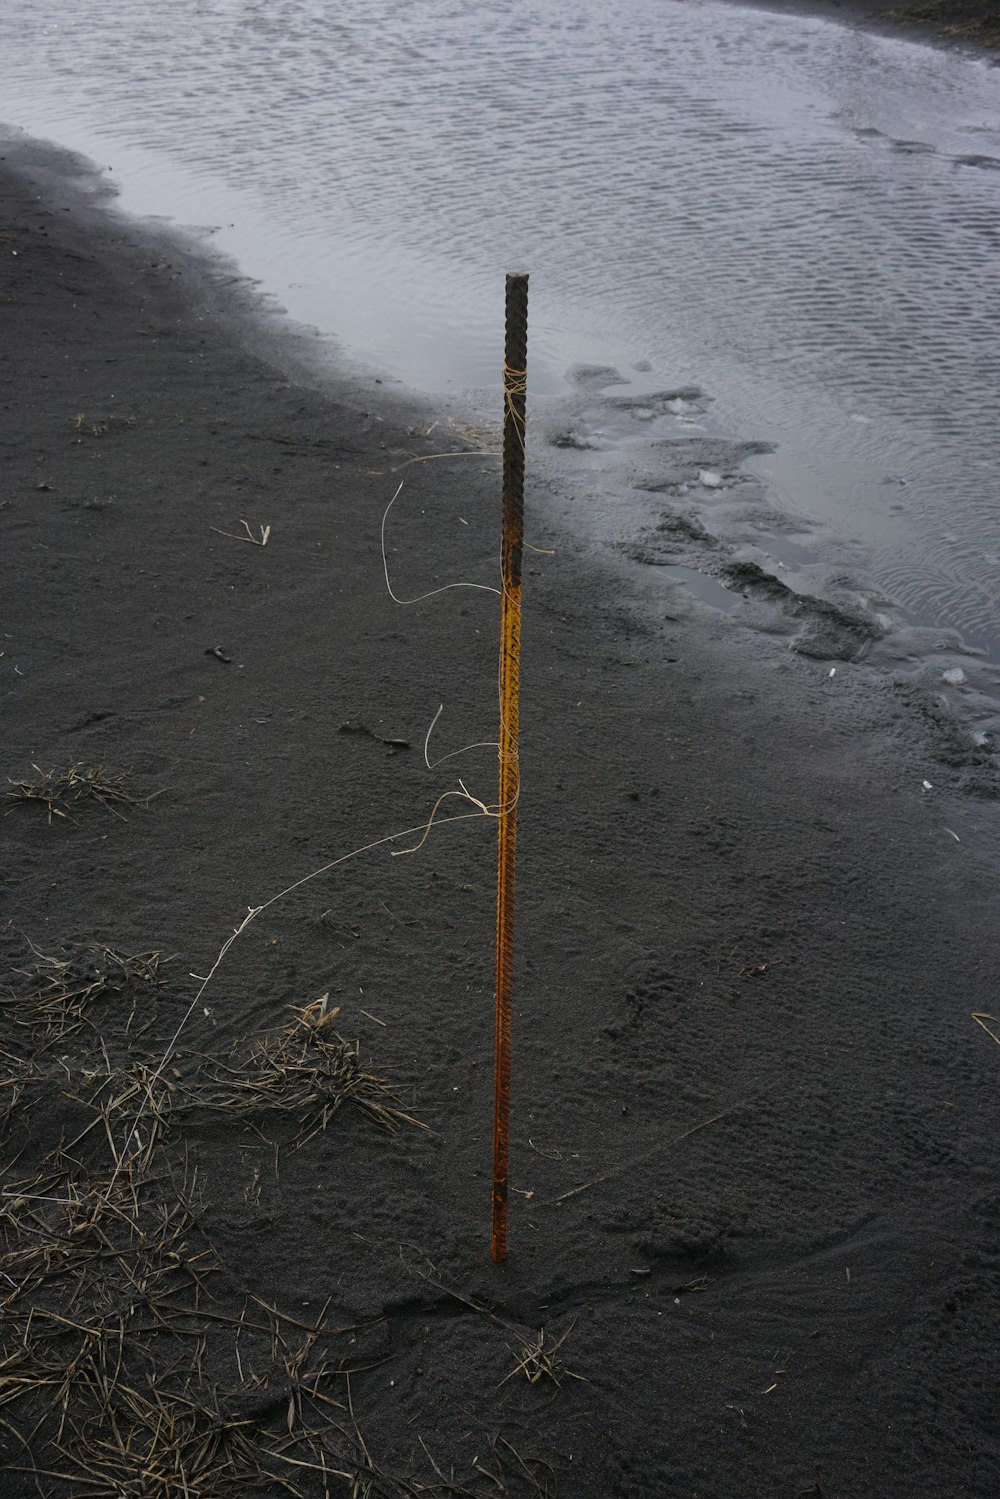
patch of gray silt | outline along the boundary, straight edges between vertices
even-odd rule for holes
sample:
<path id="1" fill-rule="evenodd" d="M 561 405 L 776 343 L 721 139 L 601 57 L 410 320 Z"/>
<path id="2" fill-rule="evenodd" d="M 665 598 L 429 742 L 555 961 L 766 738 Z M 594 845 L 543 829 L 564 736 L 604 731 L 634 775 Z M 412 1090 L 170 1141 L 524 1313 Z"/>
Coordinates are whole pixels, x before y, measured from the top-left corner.
<path id="1" fill-rule="evenodd" d="M 773 444 L 756 441 L 740 441 L 701 434 L 661 439 L 652 444 L 643 466 L 633 477 L 633 487 L 647 492 L 675 496 L 694 494 L 701 500 L 708 500 L 738 487 L 746 499 L 759 501 L 765 493 L 765 483 L 744 469 L 747 458 L 773 452 Z"/>
<path id="2" fill-rule="evenodd" d="M 857 600 L 847 597 L 836 599 L 801 593 L 754 561 L 733 560 L 722 564 L 719 572 L 729 587 L 739 590 L 744 598 L 773 611 L 778 621 L 790 627 L 790 647 L 801 655 L 821 660 L 856 661 L 867 655 L 872 643 L 886 633 L 886 623 L 883 617 Z"/>

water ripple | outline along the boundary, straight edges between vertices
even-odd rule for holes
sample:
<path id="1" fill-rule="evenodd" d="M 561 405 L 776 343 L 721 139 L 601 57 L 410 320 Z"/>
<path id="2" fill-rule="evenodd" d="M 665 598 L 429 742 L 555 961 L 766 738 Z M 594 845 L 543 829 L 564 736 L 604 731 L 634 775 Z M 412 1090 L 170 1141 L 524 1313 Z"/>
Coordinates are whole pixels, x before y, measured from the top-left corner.
<path id="1" fill-rule="evenodd" d="M 127 157 L 127 169 L 163 185 L 173 176 L 186 212 L 234 219 L 235 246 L 289 307 L 419 385 L 443 385 L 449 358 L 458 382 L 493 381 L 500 273 L 515 263 L 532 267 L 542 339 L 534 367 L 550 384 L 573 359 L 652 363 L 667 381 L 700 383 L 716 395 L 715 416 L 735 433 L 779 442 L 774 499 L 869 547 L 875 580 L 905 607 L 964 630 L 979 644 L 1000 644 L 994 605 L 999 524 L 990 484 L 1000 355 L 994 317 L 1000 198 L 1000 74 L 961 59 L 815 22 L 678 0 L 635 0 L 626 9 L 595 0 L 427 0 L 403 7 L 395 0 L 131 0 L 127 7 L 103 0 L 37 0 L 8 17 L 0 74 L 10 122 Z M 888 472 L 906 476 L 906 510 L 894 511 L 873 499 Z M 954 548 L 939 543 L 945 513 Z"/>

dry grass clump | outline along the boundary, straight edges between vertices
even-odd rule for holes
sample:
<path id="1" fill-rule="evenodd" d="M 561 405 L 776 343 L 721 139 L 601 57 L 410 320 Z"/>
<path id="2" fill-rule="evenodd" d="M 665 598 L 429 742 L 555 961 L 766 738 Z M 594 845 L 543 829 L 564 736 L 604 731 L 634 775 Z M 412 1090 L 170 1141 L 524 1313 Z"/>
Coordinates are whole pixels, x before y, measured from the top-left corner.
<path id="1" fill-rule="evenodd" d="M 49 957 L 34 948 L 17 993 L 0 1001 L 12 1049 L 0 1046 L 0 1123 L 18 1137 L 0 1187 L 0 1466 L 11 1483 L 74 1499 L 334 1499 L 448 1499 L 551 1493 L 547 1465 L 522 1459 L 497 1435 L 470 1476 L 439 1465 L 421 1438 L 420 1473 L 383 1466 L 362 1433 L 352 1382 L 396 1356 L 388 1314 L 338 1327 L 328 1305 L 305 1321 L 242 1289 L 209 1240 L 213 1192 L 203 1189 L 182 1126 L 190 1108 L 219 1110 L 224 1132 L 260 1113 L 291 1119 L 301 1144 L 326 1127 L 343 1104 L 351 1104 L 386 1131 L 417 1124 L 390 1083 L 362 1063 L 358 1044 L 339 1035 L 328 995 L 292 1011 L 284 1028 L 255 1038 L 227 1065 L 197 1055 L 181 1076 L 168 1053 L 144 1058 L 134 1044 L 144 1019 L 142 1002 L 161 985 L 158 952 L 128 955 L 97 943 L 68 956 Z M 557 1346 L 542 1339 L 539 1372 L 558 1378 Z M 64 1049 L 60 1041 L 90 1024 L 90 1035 Z M 35 1044 L 34 1055 L 19 1056 L 21 1037 Z"/>
<path id="2" fill-rule="evenodd" d="M 917 0 L 917 3 L 904 4 L 885 13 L 890 18 L 907 24 L 932 26 L 943 35 L 968 41 L 981 46 L 993 48 L 1000 47 L 1000 7 L 985 5 L 977 0 L 926 0 Z"/>
<path id="3" fill-rule="evenodd" d="M 41 1032 L 49 1039 L 61 1039 L 80 1029 L 90 1018 L 90 1011 L 97 1000 L 131 998 L 131 1006 L 123 1029 L 128 1033 L 133 1023 L 141 994 L 157 990 L 166 982 L 159 977 L 160 952 L 154 951 L 132 955 L 122 954 L 102 944 L 93 944 L 65 960 L 32 949 L 39 961 L 29 970 L 19 970 L 19 976 L 27 980 L 30 987 L 21 994 L 0 995 L 0 1009 L 17 1024 Z"/>
<path id="4" fill-rule="evenodd" d="M 31 1474 L 42 1494 L 65 1482 L 69 1494 L 107 1499 L 242 1499 L 250 1495 L 329 1499 L 333 1493 L 360 1496 L 484 1495 L 434 1475 L 428 1483 L 393 1475 L 376 1464 L 355 1419 L 350 1380 L 366 1325 L 331 1326 L 326 1303 L 314 1321 L 302 1321 L 251 1295 L 238 1315 L 227 1314 L 210 1292 L 218 1258 L 197 1227 L 194 1179 L 177 1182 L 167 1169 L 138 1188 L 118 1174 L 96 1183 L 69 1176 L 70 1156 L 56 1151 L 50 1174 L 6 1189 L 0 1221 L 0 1427 L 9 1439 L 6 1472 Z"/>
<path id="5" fill-rule="evenodd" d="M 83 801 L 97 801 L 116 816 L 123 817 L 118 806 L 135 801 L 125 790 L 128 773 L 110 774 L 102 766 L 88 767 L 81 763 L 60 772 L 43 770 L 33 763 L 35 778 L 20 780 L 8 779 L 8 788 L 5 794 L 8 814 L 19 804 L 36 803 L 46 807 L 49 823 L 56 816 L 65 818 L 70 815 L 69 808 Z"/>
<path id="6" fill-rule="evenodd" d="M 263 1481 L 280 1483 L 280 1476 L 263 1470 L 257 1448 L 243 1428 L 252 1424 L 227 1420 L 216 1403 L 181 1389 L 168 1393 L 150 1378 L 144 1388 L 120 1376 L 126 1333 L 123 1325 L 88 1349 L 81 1346 L 82 1359 L 74 1372 L 72 1410 L 87 1412 L 81 1416 L 68 1412 L 52 1445 L 53 1458 L 61 1467 L 31 1469 L 37 1476 L 58 1477 L 86 1486 L 83 1491 L 116 1499 L 178 1499 L 182 1496 L 261 1494 Z"/>
<path id="7" fill-rule="evenodd" d="M 300 1146 L 327 1128 L 332 1118 L 345 1103 L 353 1106 L 380 1127 L 394 1133 L 402 1123 L 427 1128 L 404 1108 L 392 1084 L 367 1070 L 360 1058 L 359 1043 L 346 1041 L 333 1027 L 340 1007 L 330 1008 L 328 993 L 302 1008 L 292 1007 L 293 1018 L 280 1033 L 260 1037 L 246 1058 L 236 1067 L 214 1064 L 226 1091 L 210 1101 L 239 1115 L 266 1112 L 295 1115 L 300 1126 L 296 1142 Z"/>
<path id="8" fill-rule="evenodd" d="M 168 1077 L 161 1065 L 136 1060 L 119 1070 L 103 1070 L 97 1066 L 85 1067 L 81 1073 L 84 1083 L 97 1085 L 86 1099 L 63 1089 L 65 1097 L 80 1104 L 91 1113 L 90 1123 L 62 1148 L 63 1156 L 75 1150 L 91 1135 L 106 1146 L 115 1164 L 115 1171 L 132 1181 L 150 1168 L 157 1147 L 168 1125 L 178 1087 L 173 1075 Z"/>
<path id="9" fill-rule="evenodd" d="M 530 1384 L 535 1385 L 547 1380 L 560 1387 L 563 1379 L 584 1380 L 582 1376 L 565 1367 L 559 1352 L 576 1322 L 572 1322 L 559 1338 L 553 1338 L 542 1328 L 536 1338 L 521 1338 L 521 1345 L 515 1366 L 500 1383 L 504 1384 L 522 1372 Z"/>
<path id="10" fill-rule="evenodd" d="M 172 1194 L 171 1199 L 142 1201 L 134 1183 L 119 1175 L 94 1180 L 66 1175 L 55 1167 L 60 1153 L 52 1154 L 50 1173 L 37 1180 L 24 1180 L 4 1189 L 0 1219 L 0 1269 L 8 1318 L 26 1318 L 26 1327 L 37 1331 L 46 1320 L 60 1327 L 87 1324 L 91 1329 L 134 1309 L 137 1298 L 148 1310 L 159 1297 L 192 1285 L 201 1292 L 208 1249 L 193 1251 L 189 1242 L 195 1218 L 183 1194 Z M 31 1338 L 19 1339 L 22 1350 L 30 1345 Z"/>
<path id="11" fill-rule="evenodd" d="M 251 1316 L 227 1317 L 206 1306 L 206 1277 L 217 1268 L 214 1252 L 199 1237 L 189 1200 L 194 1184 L 165 1179 L 139 1190 L 120 1176 L 84 1184 L 54 1170 L 51 1176 L 5 1190 L 2 1219 L 0 1367 L 0 1425 L 17 1440 L 24 1460 L 8 1469 L 73 1484 L 73 1492 L 122 1499 L 218 1499 L 254 1494 L 300 1494 L 299 1469 L 335 1474 L 326 1437 L 343 1435 L 328 1413 L 343 1406 L 326 1388 L 343 1370 L 319 1345 L 329 1335 L 321 1324 L 301 1324 L 257 1303 Z"/>

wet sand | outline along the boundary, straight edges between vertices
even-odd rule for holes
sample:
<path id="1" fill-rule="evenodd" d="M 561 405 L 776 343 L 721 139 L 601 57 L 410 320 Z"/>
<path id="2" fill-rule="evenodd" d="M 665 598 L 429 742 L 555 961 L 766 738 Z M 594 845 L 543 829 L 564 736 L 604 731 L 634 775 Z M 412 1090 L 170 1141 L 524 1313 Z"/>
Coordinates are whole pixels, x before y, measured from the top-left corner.
<path id="1" fill-rule="evenodd" d="M 3 1003 L 0 1014 L 5 1116 L 3 1496 L 120 1492 L 126 1477 L 151 1494 L 606 1495 L 993 1496 L 997 1491 L 997 1103 L 995 779 L 989 759 L 918 689 L 734 637 L 691 607 L 656 615 L 563 535 L 535 529 L 525 591 L 520 884 L 510 1262 L 489 1262 L 494 822 L 480 816 L 371 850 L 265 902 L 351 851 L 423 822 L 460 774 L 475 795 L 492 800 L 496 750 L 478 749 L 429 771 L 421 748 L 441 703 L 430 760 L 495 733 L 496 599 L 464 589 L 404 609 L 385 591 L 379 524 L 400 479 L 406 483 L 387 526 L 387 561 L 399 596 L 496 576 L 498 463 L 427 408 L 390 403 L 384 387 L 307 381 L 298 344 L 266 330 L 228 269 L 111 216 L 67 185 L 67 160 L 27 148 L 0 165 L 3 633 Z M 358 1071 L 334 1031 L 395 1088 L 396 1132 L 343 1094 Z M 41 785 L 36 767 L 65 783 L 52 803 L 17 791 Z M 229 935 L 256 906 L 259 913 L 203 984 Z"/>

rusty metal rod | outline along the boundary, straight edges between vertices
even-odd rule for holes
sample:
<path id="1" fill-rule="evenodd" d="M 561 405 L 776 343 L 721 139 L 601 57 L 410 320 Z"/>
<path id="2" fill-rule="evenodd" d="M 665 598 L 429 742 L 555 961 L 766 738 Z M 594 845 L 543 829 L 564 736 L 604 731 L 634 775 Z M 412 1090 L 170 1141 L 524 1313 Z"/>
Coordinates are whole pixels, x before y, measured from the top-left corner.
<path id="1" fill-rule="evenodd" d="M 495 1069 L 492 1204 L 492 1259 L 498 1263 L 506 1260 L 508 1201 L 513 955 L 515 903 L 516 817 L 520 781 L 518 752 L 522 553 L 527 361 L 528 274 L 517 273 L 506 276 L 506 333 L 504 373 L 503 467 L 499 694 L 500 712 L 499 735 L 498 860 L 495 1006 Z"/>

